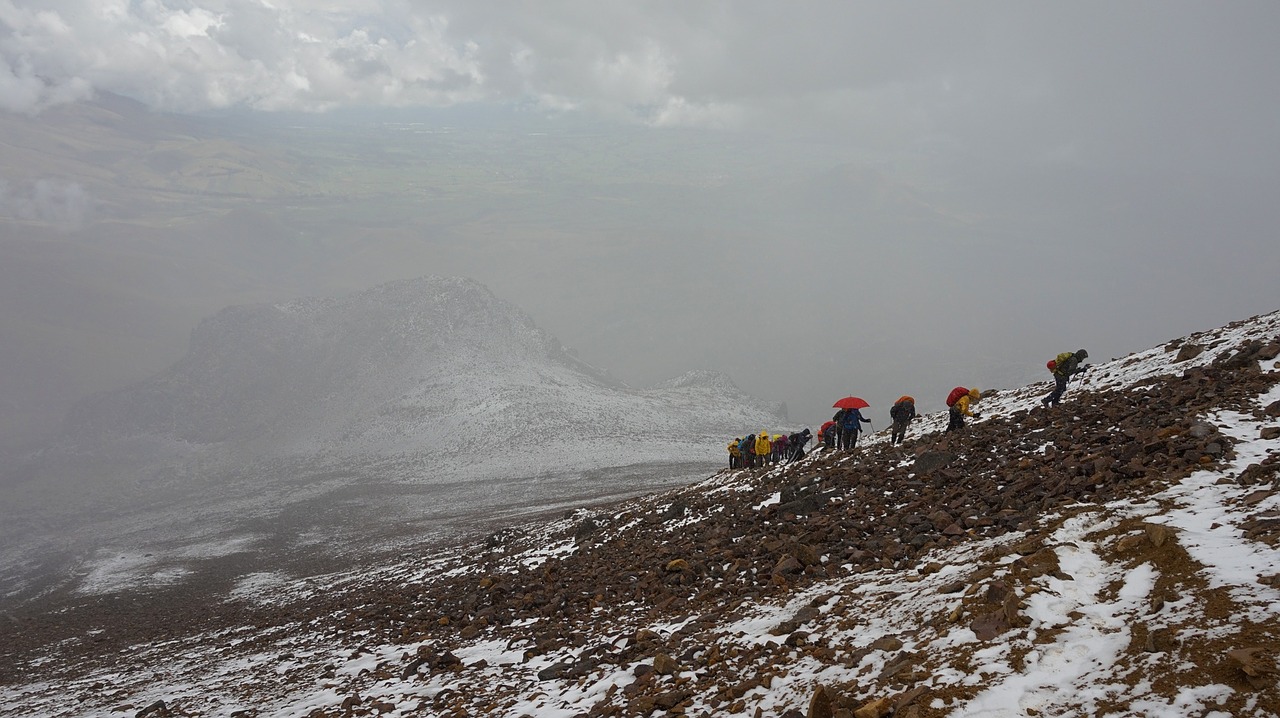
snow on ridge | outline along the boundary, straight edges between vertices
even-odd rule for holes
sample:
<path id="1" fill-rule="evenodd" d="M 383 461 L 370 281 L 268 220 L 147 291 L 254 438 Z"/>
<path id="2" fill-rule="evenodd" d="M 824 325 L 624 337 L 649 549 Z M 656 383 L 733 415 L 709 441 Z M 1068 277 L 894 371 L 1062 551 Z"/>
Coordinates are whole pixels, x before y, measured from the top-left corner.
<path id="1" fill-rule="evenodd" d="M 234 442 L 242 449 L 280 453 L 317 451 L 319 446 L 376 454 L 380 440 L 397 452 L 412 444 L 429 447 L 498 431 L 510 436 L 526 425 L 593 438 L 593 427 L 621 426 L 626 432 L 663 426 L 663 412 L 672 411 L 683 418 L 671 422 L 671 432 L 682 435 L 732 432 L 740 414 L 759 412 L 727 376 L 697 371 L 652 390 L 629 390 L 573 356 L 552 336 L 537 328 L 529 317 L 473 280 L 434 277 L 394 282 L 343 297 L 308 298 L 280 304 L 228 308 L 201 323 L 193 335 L 193 350 L 172 369 L 138 386 L 98 398 L 80 407 L 73 425 L 81 433 L 135 431 L 168 434 L 203 443 Z M 702 395 L 676 390 L 696 387 L 709 389 Z M 565 406 L 583 418 L 580 422 L 565 414 Z"/>
<path id="2" fill-rule="evenodd" d="M 702 369 L 689 371 L 681 375 L 656 384 L 653 388 L 660 389 L 695 387 L 706 387 L 728 391 L 741 392 L 739 388 L 728 375 L 719 371 Z"/>
<path id="3" fill-rule="evenodd" d="M 664 387 L 631 389 L 579 359 L 519 309 L 474 280 L 452 276 L 398 280 L 344 296 L 302 298 L 281 303 L 229 307 L 200 322 L 193 332 L 190 352 L 169 369 L 134 386 L 85 399 L 74 408 L 52 462 L 112 456 L 111 472 L 98 471 L 88 484 L 119 493 L 157 476 L 166 486 L 189 480 L 208 484 L 233 473 L 364 472 L 377 465 L 380 480 L 438 482 L 470 477 L 505 478 L 653 463 L 719 464 L 723 441 L 748 427 L 777 427 L 780 420 L 764 404 L 741 392 L 726 375 L 693 371 Z"/>
<path id="4" fill-rule="evenodd" d="M 1085 362 L 1091 366 L 1085 373 L 1073 378 L 1069 385 L 1068 395 L 1084 390 L 1099 392 L 1127 390 L 1162 376 L 1178 375 L 1190 369 L 1207 366 L 1216 361 L 1228 358 L 1242 343 L 1280 341 L 1280 310 L 1233 322 L 1218 328 L 1196 332 L 1184 337 L 1172 339 L 1150 348 L 1121 357 L 1107 360 L 1091 357 Z M 1053 381 L 1046 369 L 1042 381 L 1023 386 L 984 391 L 984 398 L 972 408 L 983 416 L 1000 416 L 1038 408 L 1040 400 L 1053 389 Z M 947 412 L 943 411 L 921 417 L 912 424 L 911 432 L 939 431 L 947 425 Z M 868 444 L 888 441 L 888 429 L 867 437 Z M 1187 351 L 1188 358 L 1179 358 L 1185 347 L 1201 348 Z M 1263 371 L 1275 371 L 1276 366 L 1263 366 Z"/>

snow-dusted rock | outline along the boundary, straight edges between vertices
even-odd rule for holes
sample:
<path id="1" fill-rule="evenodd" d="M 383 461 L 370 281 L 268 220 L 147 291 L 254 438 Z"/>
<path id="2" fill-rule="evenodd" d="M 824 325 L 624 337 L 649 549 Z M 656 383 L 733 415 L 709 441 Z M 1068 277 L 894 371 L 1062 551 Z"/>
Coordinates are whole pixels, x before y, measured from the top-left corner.
<path id="1" fill-rule="evenodd" d="M 1267 407 L 1280 400 L 1280 379 L 1257 349 L 1280 338 L 1280 312 L 1194 336 L 1204 352 L 1176 362 L 1179 342 L 1097 365 L 1055 411 L 1037 406 L 1047 383 L 1003 391 L 984 402 L 984 417 L 961 433 L 941 434 L 942 415 L 924 417 L 900 447 L 876 435 L 851 452 L 817 451 L 804 461 L 766 470 L 720 471 L 699 484 L 507 528 L 479 541 L 309 581 L 265 584 L 254 603 L 242 593 L 215 614 L 184 617 L 185 632 L 145 630 L 154 607 L 175 604 L 144 593 L 114 605 L 124 627 L 94 634 L 101 601 L 26 619 L 0 667 L 0 710 L 60 711 L 70 694 L 82 703 L 60 714 L 87 716 L 161 699 L 190 715 L 245 710 L 272 716 L 338 715 L 359 705 L 422 715 L 630 716 L 661 710 L 691 716 L 778 715 L 949 716 L 1079 715 L 1142 716 L 1278 716 L 1275 636 L 1280 635 L 1280 530 L 1276 440 L 1260 438 Z M 924 474 L 913 460 L 940 444 L 955 458 Z"/>

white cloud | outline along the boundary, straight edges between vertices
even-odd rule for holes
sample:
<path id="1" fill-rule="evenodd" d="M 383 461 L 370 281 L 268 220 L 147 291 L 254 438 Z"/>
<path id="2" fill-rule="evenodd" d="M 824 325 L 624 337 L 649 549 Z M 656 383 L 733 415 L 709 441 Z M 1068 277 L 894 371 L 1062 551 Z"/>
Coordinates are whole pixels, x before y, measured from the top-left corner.
<path id="1" fill-rule="evenodd" d="M 638 53 L 621 52 L 609 57 L 598 58 L 592 66 L 592 75 L 603 97 L 622 103 L 649 103 L 663 98 L 672 80 L 673 72 L 668 59 L 655 43 Z"/>
<path id="2" fill-rule="evenodd" d="M 872 2 L 642 4 L 569 0 L 499 4 L 457 0 L 146 0 L 0 0 L 0 108 L 32 112 L 57 102 L 82 98 L 91 88 L 124 94 L 165 110 L 190 111 L 238 105 L 267 110 L 320 110 L 341 106 L 449 105 L 477 101 L 535 102 L 551 110 L 571 108 L 663 126 L 784 128 L 841 137 L 852 131 L 878 142 L 911 143 L 945 125 L 967 132 L 975 152 L 991 152 L 981 143 L 1031 143 L 1020 150 L 1037 155 L 1069 144 L 1100 157 L 1116 151 L 1157 151 L 1185 122 L 1217 132 L 1223 110 L 1251 86 L 1248 117 L 1262 118 L 1277 107 L 1266 91 L 1274 53 L 1265 31 L 1280 13 L 1274 4 L 1235 5 L 1231 12 L 1178 3 L 1116 5 L 1108 3 L 1008 8 L 1004 4 L 940 3 L 906 9 Z M 1090 146 L 1103 134 L 1118 135 L 1100 150 Z"/>
<path id="3" fill-rule="evenodd" d="M 204 2 L 199 6 L 162 0 L 131 4 L 67 0 L 45 10 L 32 10 L 11 1 L 0 3 L 0 69 L 0 108 L 34 112 L 49 104 L 83 97 L 89 87 L 132 96 L 162 110 L 191 111 L 236 105 L 267 109 L 316 110 L 351 104 L 450 104 L 479 98 L 483 74 L 472 57 L 474 44 L 447 36 L 449 26 L 442 16 L 419 13 L 395 4 L 273 4 L 244 1 Z"/>
<path id="4" fill-rule="evenodd" d="M 750 102 L 798 93 L 817 96 L 898 72 L 890 58 L 876 58 L 855 27 L 845 9 L 754 12 L 752 7 L 644 8 L 612 3 L 555 3 L 476 8 L 473 4 L 434 3 L 428 7 L 391 0 L 321 3 L 288 1 L 222 0 L 125 2 L 0 0 L 0 59 L 17 78 L 40 77 L 47 87 L 95 88 L 132 96 L 161 109 L 183 111 L 238 105 L 267 109 L 320 109 L 343 105 L 445 105 L 476 100 L 525 100 L 538 97 L 549 107 L 587 107 L 611 116 L 627 115 L 659 125 L 728 126 L 740 121 Z M 34 109 L 73 95 L 37 91 L 27 83 L 8 91 L 5 107 Z"/>
<path id="5" fill-rule="evenodd" d="M 652 114 L 651 125 L 658 127 L 670 127 L 677 126 L 713 129 L 733 129 L 743 125 L 744 115 L 742 108 L 733 105 L 717 103 L 693 103 L 681 97 L 671 97 Z"/>
<path id="6" fill-rule="evenodd" d="M 219 17 L 205 10 L 196 9 L 188 12 L 180 11 L 169 16 L 163 24 L 163 28 L 173 35 L 183 38 L 198 37 L 208 37 L 210 28 L 215 28 L 221 25 L 221 21 Z"/>
<path id="7" fill-rule="evenodd" d="M 4 180 L 0 178 L 0 219 L 13 219 L 45 223 L 64 231 L 71 231 L 82 227 L 94 208 L 95 201 L 79 183 L 45 178 L 13 188 Z"/>

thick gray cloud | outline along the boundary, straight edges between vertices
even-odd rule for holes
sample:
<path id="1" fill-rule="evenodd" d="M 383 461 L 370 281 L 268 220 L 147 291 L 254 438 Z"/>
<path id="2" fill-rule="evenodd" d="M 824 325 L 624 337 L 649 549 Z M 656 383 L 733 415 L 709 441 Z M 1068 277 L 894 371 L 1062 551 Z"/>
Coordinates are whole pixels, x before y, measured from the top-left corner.
<path id="1" fill-rule="evenodd" d="M 652 3 L 600 2 L 481 3 L 467 2 L 175 0 L 5 2 L 0 5 L 0 107 L 22 112 L 83 98 L 94 88 L 136 97 L 159 109 L 185 111 L 242 106 L 265 110 L 321 110 L 349 106 L 449 105 L 479 101 L 531 102 L 550 111 L 578 109 L 659 126 L 734 128 L 831 138 L 843 137 L 878 152 L 929 149 L 1084 163 L 1123 158 L 1157 166 L 1230 157 L 1262 167 L 1274 164 L 1276 150 L 1254 141 L 1280 108 L 1280 98 L 1268 89 L 1276 57 L 1270 38 L 1280 25 L 1280 8 L 1273 3 L 917 3 L 821 2 L 789 5 L 765 2 Z"/>
<path id="2" fill-rule="evenodd" d="M 532 116 L 587 117 L 628 146 L 658 149 L 625 156 L 626 175 L 599 196 L 534 195 L 568 176 L 590 185 L 584 165 L 616 160 L 595 144 L 566 144 L 559 156 L 513 141 L 483 169 L 533 179 L 491 211 L 508 225 L 455 224 L 434 237 L 429 261 L 371 247 L 360 282 L 434 272 L 467 274 L 489 283 L 594 361 L 635 382 L 655 381 L 698 364 L 728 370 L 757 395 L 789 400 L 799 419 L 816 420 L 826 397 L 864 388 L 882 402 L 904 391 L 931 397 L 951 384 L 1038 379 L 1044 356 L 1088 342 L 1096 357 L 1138 349 L 1171 336 L 1274 307 L 1280 213 L 1280 93 L 1274 92 L 1280 60 L 1280 4 L 1272 2 L 730 2 L 490 2 L 170 0 L 0 0 L 0 109 L 33 113 L 106 90 L 176 113 L 244 107 L 265 112 L 408 107 L 516 107 Z M 664 176 L 661 155 L 675 145 L 693 178 Z M 733 167 L 707 148 L 721 141 L 751 148 Z M 70 210 L 74 193 L 54 191 L 52 209 Z M 35 184 L 8 193 L 35 208 Z M 761 333 L 743 331 L 749 306 Z M 771 253 L 790 261 L 755 262 Z"/>
<path id="3" fill-rule="evenodd" d="M 971 152 L 1017 151 L 1065 161 L 1169 147 L 1189 125 L 1207 133 L 1197 152 L 1211 151 L 1215 140 L 1240 150 L 1225 123 L 1242 115 L 1271 116 L 1280 100 L 1263 85 L 1276 59 L 1269 40 L 1280 21 L 1275 3 L 988 3 L 912 3 L 831 2 L 790 5 L 765 2 L 652 3 L 600 2 L 481 3 L 467 2 L 181 0 L 0 2 L 0 104 L 14 111 L 82 98 L 90 87 L 136 97 L 159 109 L 183 111 L 244 106 L 266 110 L 320 110 L 353 105 L 446 105 L 477 101 L 532 101 L 549 110 L 585 109 L 660 126 L 734 127 L 833 136 L 845 133 L 881 149 L 954 144 Z"/>

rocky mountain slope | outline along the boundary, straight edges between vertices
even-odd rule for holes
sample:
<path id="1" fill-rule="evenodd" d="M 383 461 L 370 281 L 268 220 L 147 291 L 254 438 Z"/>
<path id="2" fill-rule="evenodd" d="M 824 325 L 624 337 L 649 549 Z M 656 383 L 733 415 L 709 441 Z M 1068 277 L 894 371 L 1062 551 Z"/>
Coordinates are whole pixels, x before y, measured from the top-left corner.
<path id="1" fill-rule="evenodd" d="M 363 570 L 304 581 L 250 575 L 193 605 L 153 593 L 87 601 L 48 612 L 13 613 L 1 633 L 0 712 L 13 715 L 440 716 L 1038 716 L 1280 716 L 1276 661 L 1280 621 L 1280 313 L 1264 315 L 1095 366 L 1055 410 L 1038 407 L 1046 383 L 992 394 L 979 404 L 984 417 L 959 434 L 938 433 L 946 417 L 925 416 L 898 448 L 875 436 L 854 452 L 817 451 L 800 463 L 768 470 L 721 472 L 696 485 L 494 531 L 482 540 Z"/>

